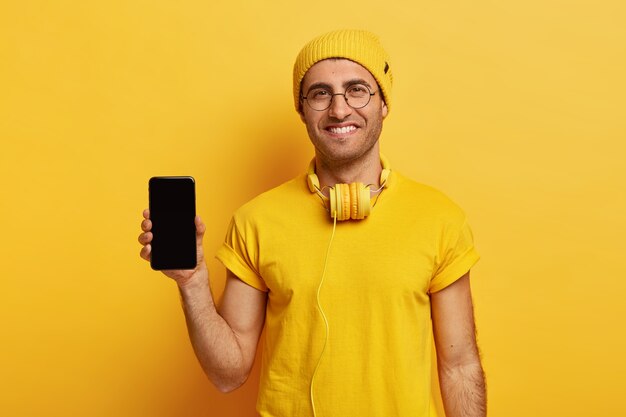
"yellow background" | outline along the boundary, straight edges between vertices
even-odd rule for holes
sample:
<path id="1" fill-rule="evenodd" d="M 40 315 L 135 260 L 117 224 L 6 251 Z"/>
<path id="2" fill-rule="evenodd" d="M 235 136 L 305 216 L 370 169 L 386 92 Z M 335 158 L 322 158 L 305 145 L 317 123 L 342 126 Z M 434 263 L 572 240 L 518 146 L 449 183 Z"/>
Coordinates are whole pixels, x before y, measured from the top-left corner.
<path id="1" fill-rule="evenodd" d="M 0 415 L 10 416 L 253 416 L 258 368 L 244 388 L 224 397 L 203 376 L 188 342 L 175 285 L 138 258 L 141 210 L 147 206 L 147 180 L 152 175 L 193 175 L 197 182 L 197 209 L 209 227 L 204 247 L 214 255 L 234 209 L 255 195 L 302 172 L 313 153 L 305 131 L 292 107 L 291 66 L 300 47 L 316 34 L 337 28 L 360 27 L 377 32 L 391 55 L 395 79 L 393 108 L 383 130 L 382 145 L 394 168 L 446 192 L 468 212 L 482 259 L 472 273 L 479 339 L 488 380 L 490 416 L 626 416 L 624 400 L 626 291 L 624 262 L 626 153 L 626 8 L 623 1 L 363 1 L 359 2 L 229 1 L 4 1 L 0 4 L 0 268 L 1 274 Z M 212 258 L 209 263 L 215 293 L 223 291 L 224 268 Z"/>

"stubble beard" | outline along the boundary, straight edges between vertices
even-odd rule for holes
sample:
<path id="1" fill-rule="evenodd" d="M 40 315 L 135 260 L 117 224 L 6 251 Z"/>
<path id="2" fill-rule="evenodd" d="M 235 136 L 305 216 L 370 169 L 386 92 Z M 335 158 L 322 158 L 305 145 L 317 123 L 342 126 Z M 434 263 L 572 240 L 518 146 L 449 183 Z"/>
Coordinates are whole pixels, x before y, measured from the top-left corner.
<path id="1" fill-rule="evenodd" d="M 307 129 L 309 137 L 315 149 L 316 155 L 323 158 L 327 165 L 340 166 L 354 162 L 371 152 L 378 141 L 382 130 L 382 117 L 380 116 L 370 120 L 371 123 L 364 128 L 360 128 L 360 133 L 365 132 L 365 137 L 356 137 L 334 138 L 322 137 L 323 133 L 319 135 L 316 126 L 312 127 L 307 125 Z M 357 140 L 360 143 L 350 143 Z"/>

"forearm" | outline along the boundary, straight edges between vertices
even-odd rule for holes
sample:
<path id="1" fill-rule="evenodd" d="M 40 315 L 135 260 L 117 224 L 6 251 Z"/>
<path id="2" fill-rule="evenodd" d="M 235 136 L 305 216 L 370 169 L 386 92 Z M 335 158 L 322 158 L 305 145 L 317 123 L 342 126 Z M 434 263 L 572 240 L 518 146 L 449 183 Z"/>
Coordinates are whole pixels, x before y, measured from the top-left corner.
<path id="1" fill-rule="evenodd" d="M 442 397 L 446 414 L 446 417 L 486 417 L 486 391 L 484 373 L 479 358 L 477 360 L 463 364 L 452 366 L 447 366 L 439 362 L 439 379 Z"/>
<path id="2" fill-rule="evenodd" d="M 207 274 L 202 274 L 179 286 L 186 321 L 189 335 L 195 353 L 205 373 L 217 388 L 223 392 L 228 392 L 240 386 L 246 380 L 248 373 L 244 361 L 242 350 L 232 329 L 217 311 L 210 289 Z"/>

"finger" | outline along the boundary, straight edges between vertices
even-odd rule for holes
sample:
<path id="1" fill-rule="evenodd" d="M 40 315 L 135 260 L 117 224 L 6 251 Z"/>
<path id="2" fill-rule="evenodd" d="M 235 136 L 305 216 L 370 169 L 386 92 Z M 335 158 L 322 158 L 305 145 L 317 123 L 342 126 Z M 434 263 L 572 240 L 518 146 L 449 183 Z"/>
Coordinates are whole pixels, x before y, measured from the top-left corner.
<path id="1" fill-rule="evenodd" d="M 151 250 L 151 246 L 152 245 L 148 244 L 141 249 L 140 253 L 140 257 L 148 261 L 150 261 Z"/>
<path id="2" fill-rule="evenodd" d="M 151 242 L 153 238 L 153 234 L 150 232 L 144 232 L 146 233 L 141 233 L 138 238 L 139 243 L 143 245 L 145 245 Z"/>
<path id="3" fill-rule="evenodd" d="M 149 219 L 150 217 L 150 213 L 149 209 L 145 209 L 143 212 L 143 216 L 145 219 Z"/>
<path id="4" fill-rule="evenodd" d="M 196 228 L 196 234 L 198 238 L 203 239 L 202 238 L 206 230 L 206 226 L 203 222 L 200 216 L 196 216 L 195 220 Z M 201 244 L 201 240 L 200 241 Z"/>
<path id="5" fill-rule="evenodd" d="M 203 222 L 200 216 L 196 216 L 195 220 L 196 228 L 196 243 L 197 247 L 198 265 L 203 261 L 203 237 L 206 231 L 206 226 Z"/>
<path id="6" fill-rule="evenodd" d="M 145 232 L 146 232 L 150 231 L 152 227 L 152 223 L 150 219 L 144 219 L 141 224 L 141 229 Z"/>

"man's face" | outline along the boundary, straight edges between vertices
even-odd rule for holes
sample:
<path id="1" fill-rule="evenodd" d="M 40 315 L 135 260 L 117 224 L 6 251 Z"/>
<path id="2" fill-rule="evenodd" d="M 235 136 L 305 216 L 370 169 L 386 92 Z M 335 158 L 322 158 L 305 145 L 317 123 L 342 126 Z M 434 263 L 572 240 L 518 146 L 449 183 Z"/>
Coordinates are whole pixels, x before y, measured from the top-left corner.
<path id="1" fill-rule="evenodd" d="M 307 128 L 308 134 L 318 154 L 329 162 L 346 162 L 357 159 L 365 154 L 376 144 L 382 129 L 382 122 L 387 114 L 387 106 L 382 100 L 382 94 L 378 87 L 377 82 L 368 70 L 355 62 L 345 59 L 328 59 L 319 62 L 312 66 L 305 75 L 302 82 L 302 95 L 306 97 L 313 88 L 320 87 L 326 88 L 332 93 L 344 93 L 347 87 L 357 83 L 364 84 L 375 94 L 364 108 L 354 109 L 347 104 L 343 96 L 339 95 L 334 96 L 328 109 L 321 111 L 316 111 L 303 101 L 301 105 L 300 115 Z"/>

